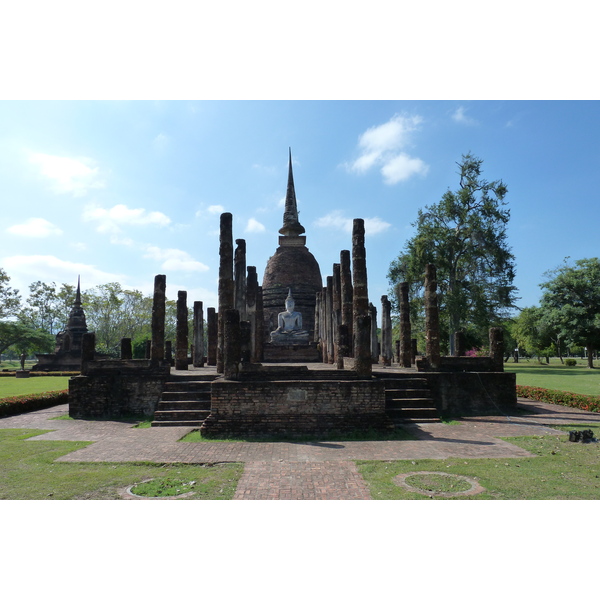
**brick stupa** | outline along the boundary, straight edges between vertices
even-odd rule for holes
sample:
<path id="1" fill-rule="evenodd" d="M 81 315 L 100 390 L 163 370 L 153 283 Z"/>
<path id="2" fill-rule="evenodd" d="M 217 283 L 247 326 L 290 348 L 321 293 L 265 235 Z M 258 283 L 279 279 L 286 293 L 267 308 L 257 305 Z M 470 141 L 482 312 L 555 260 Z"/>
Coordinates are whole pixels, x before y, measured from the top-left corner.
<path id="1" fill-rule="evenodd" d="M 279 232 L 279 247 L 267 263 L 262 283 L 265 331 L 267 336 L 278 327 L 278 314 L 285 310 L 285 302 L 290 290 L 295 302 L 295 310 L 302 314 L 303 329 L 308 330 L 311 343 L 310 352 L 304 353 L 303 360 L 310 360 L 314 353 L 314 360 L 318 360 L 318 355 L 312 345 L 314 337 L 316 295 L 323 287 L 321 272 L 318 263 L 306 246 L 305 228 L 299 223 L 292 167 L 291 151 L 290 149 L 288 179 L 283 224 Z M 300 359 L 301 348 L 295 348 L 287 360 L 291 360 L 296 356 Z M 285 353 L 280 348 L 277 352 L 278 358 L 285 361 Z M 272 354 L 267 348 L 267 344 L 265 360 Z M 277 360 L 274 355 L 271 360 Z"/>

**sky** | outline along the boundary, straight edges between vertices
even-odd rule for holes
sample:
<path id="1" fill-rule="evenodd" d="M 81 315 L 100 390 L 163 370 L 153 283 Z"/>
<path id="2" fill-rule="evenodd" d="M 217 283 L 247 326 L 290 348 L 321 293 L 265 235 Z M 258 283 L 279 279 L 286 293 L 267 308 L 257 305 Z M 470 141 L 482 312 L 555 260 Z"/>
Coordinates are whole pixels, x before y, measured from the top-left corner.
<path id="1" fill-rule="evenodd" d="M 219 218 L 224 211 L 233 213 L 233 236 L 247 240 L 247 264 L 256 266 L 261 280 L 267 260 L 277 248 L 287 182 L 288 152 L 291 147 L 299 219 L 306 229 L 307 246 L 320 264 L 322 277 L 330 275 L 342 249 L 351 250 L 352 219 L 365 219 L 369 299 L 378 307 L 382 295 L 390 293 L 387 271 L 413 233 L 418 210 L 439 201 L 446 190 L 458 188 L 457 164 L 467 152 L 483 159 L 483 177 L 489 181 L 501 180 L 507 185 L 508 243 L 515 255 L 519 307 L 538 304 L 545 272 L 561 264 L 567 255 L 573 260 L 599 255 L 597 174 L 600 170 L 600 103 L 596 101 L 526 100 L 338 101 L 100 100 L 7 100 L 0 102 L 0 195 L 2 199 L 0 263 L 24 297 L 33 281 L 75 284 L 80 275 L 83 290 L 110 282 L 151 294 L 155 274 L 167 275 L 167 297 L 176 299 L 178 289 L 188 291 L 188 304 L 201 299 L 205 307 L 217 305 Z"/>

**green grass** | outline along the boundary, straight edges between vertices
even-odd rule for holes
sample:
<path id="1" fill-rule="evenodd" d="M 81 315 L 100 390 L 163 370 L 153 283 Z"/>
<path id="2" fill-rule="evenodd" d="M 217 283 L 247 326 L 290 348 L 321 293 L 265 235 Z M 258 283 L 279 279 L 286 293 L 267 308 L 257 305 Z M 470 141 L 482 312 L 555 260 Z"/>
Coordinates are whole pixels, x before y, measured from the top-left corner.
<path id="1" fill-rule="evenodd" d="M 505 363 L 505 372 L 516 373 L 516 381 L 518 385 L 523 385 L 597 396 L 600 396 L 600 369 L 588 369 L 584 360 L 577 359 L 579 363 L 573 367 L 563 366 L 558 359 L 552 359 L 549 365 L 538 363 L 535 359 L 529 362 Z"/>
<path id="2" fill-rule="evenodd" d="M 0 499 L 26 500 L 31 499 L 120 499 L 119 490 L 152 478 L 174 477 L 196 482 L 192 499 L 232 499 L 244 466 L 238 463 L 222 463 L 215 465 L 194 465 L 174 464 L 164 465 L 148 463 L 70 463 L 52 462 L 59 457 L 86 446 L 91 442 L 35 441 L 28 439 L 46 432 L 41 430 L 13 429 L 0 430 Z"/>
<path id="3" fill-rule="evenodd" d="M 428 500 L 429 496 L 411 492 L 395 484 L 393 478 L 400 474 L 419 471 L 440 472 L 476 478 L 486 491 L 473 496 L 459 496 L 461 500 L 501 499 L 506 500 L 585 499 L 600 499 L 600 443 L 581 444 L 569 442 L 567 435 L 561 436 L 547 435 L 543 436 L 506 438 L 510 442 L 536 455 L 530 458 L 494 459 L 460 459 L 400 461 L 357 461 L 358 469 L 369 486 L 373 498 L 386 500 L 403 499 Z M 573 426 L 560 427 L 566 431 L 577 429 L 592 429 L 596 438 L 600 437 L 600 426 Z"/>
<path id="4" fill-rule="evenodd" d="M 0 380 L 0 398 L 41 393 L 53 391 L 60 391 L 68 389 L 68 385 L 69 377 L 35 377 L 20 379 L 9 377 L 2 377 Z"/>

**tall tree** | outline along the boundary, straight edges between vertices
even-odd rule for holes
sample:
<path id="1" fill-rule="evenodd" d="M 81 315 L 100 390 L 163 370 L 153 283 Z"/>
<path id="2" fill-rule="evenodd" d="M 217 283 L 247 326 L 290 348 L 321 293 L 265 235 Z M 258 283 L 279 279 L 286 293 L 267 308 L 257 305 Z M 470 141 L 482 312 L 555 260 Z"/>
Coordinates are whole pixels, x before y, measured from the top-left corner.
<path id="1" fill-rule="evenodd" d="M 0 267 L 0 319 L 4 319 L 16 315 L 19 309 L 21 298 L 18 290 L 14 290 L 9 286 L 10 278 L 4 269 Z"/>
<path id="2" fill-rule="evenodd" d="M 482 160 L 466 153 L 458 164 L 459 186 L 458 191 L 447 190 L 440 202 L 419 210 L 417 221 L 413 223 L 417 234 L 406 243 L 405 249 L 390 266 L 388 278 L 393 286 L 402 281 L 410 282 L 413 297 L 420 297 L 425 266 L 429 263 L 436 264 L 441 324 L 453 352 L 453 333 L 462 329 L 476 329 L 483 340 L 489 326 L 499 324 L 514 306 L 516 289 L 513 285 L 515 274 L 515 260 L 507 243 L 506 226 L 511 216 L 504 200 L 508 189 L 501 180 L 489 182 L 482 178 Z"/>
<path id="3" fill-rule="evenodd" d="M 566 262 L 556 269 L 547 273 L 548 280 L 540 285 L 544 291 L 541 302 L 542 309 L 559 329 L 562 337 L 571 343 L 585 346 L 588 354 L 588 367 L 593 369 L 593 353 L 600 345 L 600 259 L 596 258 L 576 260 L 574 265 Z"/>

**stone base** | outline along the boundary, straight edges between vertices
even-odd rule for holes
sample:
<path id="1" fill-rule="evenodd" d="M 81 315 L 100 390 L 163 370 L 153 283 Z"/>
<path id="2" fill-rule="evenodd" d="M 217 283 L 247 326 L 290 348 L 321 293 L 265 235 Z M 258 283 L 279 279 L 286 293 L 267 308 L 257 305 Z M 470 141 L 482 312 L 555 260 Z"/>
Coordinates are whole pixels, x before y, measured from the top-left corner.
<path id="1" fill-rule="evenodd" d="M 17 370 L 15 373 L 15 377 L 18 378 L 29 378 L 30 376 L 30 371 L 24 370 Z"/>
<path id="2" fill-rule="evenodd" d="M 322 435 L 360 431 L 391 431 L 395 427 L 385 412 L 385 389 L 383 381 L 307 380 L 235 382 L 218 380 L 211 384 L 211 413 L 200 428 L 203 436 L 211 437 L 280 435 Z"/>
<path id="3" fill-rule="evenodd" d="M 320 354 L 315 343 L 311 343 L 307 345 L 299 345 L 293 344 L 285 345 L 265 344 L 263 347 L 263 362 L 276 362 L 305 363 L 320 362 L 321 358 Z"/>

